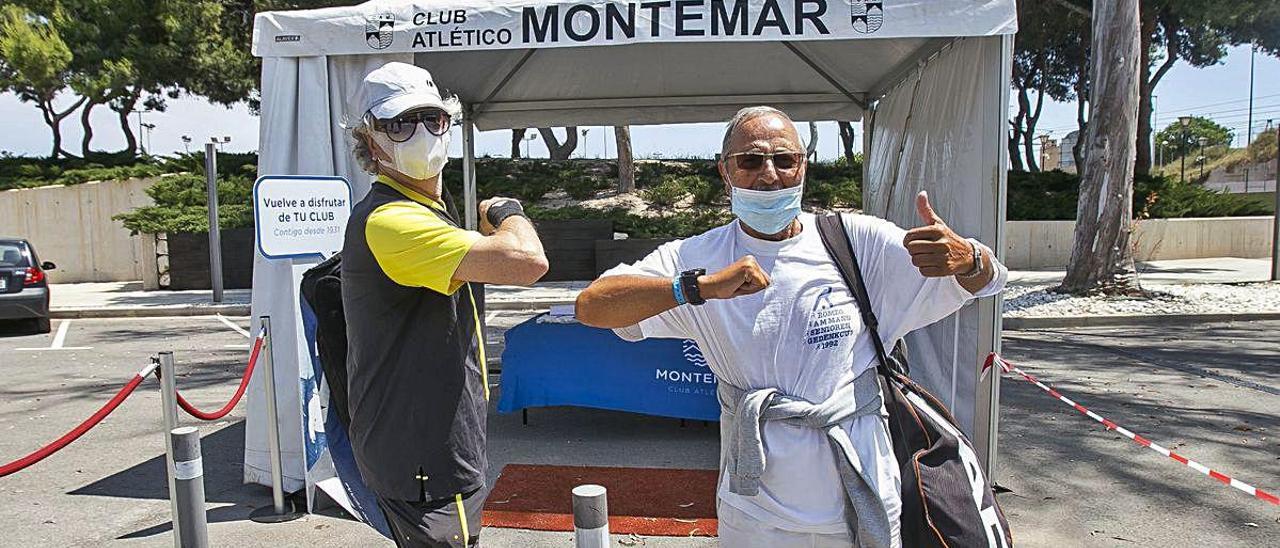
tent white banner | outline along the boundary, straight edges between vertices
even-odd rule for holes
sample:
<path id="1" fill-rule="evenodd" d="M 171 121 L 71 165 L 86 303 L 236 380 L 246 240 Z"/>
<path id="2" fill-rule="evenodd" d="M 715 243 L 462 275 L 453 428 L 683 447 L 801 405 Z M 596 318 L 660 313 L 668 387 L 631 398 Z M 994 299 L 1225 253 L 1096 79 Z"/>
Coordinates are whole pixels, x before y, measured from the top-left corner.
<path id="1" fill-rule="evenodd" d="M 769 0 L 551 1 L 448 0 L 436 2 L 369 2 L 361 5 L 300 12 L 271 12 L 259 14 L 254 28 L 253 53 L 259 56 L 296 56 L 575 47 L 660 42 L 818 40 L 841 40 L 871 38 L 980 36 L 1011 33 L 1017 26 L 1013 0 L 931 0 L 927 1 L 875 0 Z"/>

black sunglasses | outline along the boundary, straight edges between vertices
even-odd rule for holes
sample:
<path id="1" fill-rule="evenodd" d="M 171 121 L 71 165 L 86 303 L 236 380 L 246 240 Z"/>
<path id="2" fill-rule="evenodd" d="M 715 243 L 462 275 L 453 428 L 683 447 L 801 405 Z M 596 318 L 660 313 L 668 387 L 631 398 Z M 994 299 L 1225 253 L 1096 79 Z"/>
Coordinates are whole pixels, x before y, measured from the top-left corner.
<path id="1" fill-rule="evenodd" d="M 766 161 L 771 161 L 776 169 L 786 171 L 795 169 L 804 159 L 805 153 L 801 152 L 780 151 L 772 153 L 752 152 L 741 152 L 728 155 L 727 159 L 733 160 L 738 169 L 746 171 L 754 171 L 763 168 Z"/>
<path id="2" fill-rule="evenodd" d="M 441 136 L 448 131 L 451 124 L 451 117 L 446 111 L 435 108 L 428 108 L 408 112 L 387 120 L 373 119 L 372 126 L 374 130 L 384 133 L 394 142 L 405 142 L 413 136 L 419 124 L 423 125 L 431 135 Z"/>

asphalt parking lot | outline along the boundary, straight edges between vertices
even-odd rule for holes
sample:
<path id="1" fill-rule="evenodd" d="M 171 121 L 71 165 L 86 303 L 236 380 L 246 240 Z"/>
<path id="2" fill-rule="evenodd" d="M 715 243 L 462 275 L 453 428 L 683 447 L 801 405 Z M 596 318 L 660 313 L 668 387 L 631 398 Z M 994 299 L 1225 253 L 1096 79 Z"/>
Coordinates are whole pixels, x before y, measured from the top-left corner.
<path id="1" fill-rule="evenodd" d="M 1205 325 L 1008 332 L 1004 356 L 1096 412 L 1191 458 L 1273 493 L 1280 491 L 1280 348 L 1280 321 Z M 1107 431 L 1027 383 L 1005 377 L 997 481 L 1011 491 L 1000 496 L 1019 546 L 1262 546 L 1280 536 L 1280 510 L 1236 491 Z M 248 354 L 247 318 L 194 317 L 55 321 L 53 334 L 31 335 L 14 325 L 0 324 L 0 462 L 12 460 L 59 436 L 97 409 L 157 351 L 175 351 L 180 389 L 200 409 L 219 407 L 233 392 Z M 145 382 L 113 415 L 70 447 L 27 470 L 0 480 L 0 524 L 7 546 L 171 545 L 157 381 Z M 682 427 L 675 420 L 582 409 L 535 410 L 530 425 L 522 426 L 518 415 L 490 414 L 491 476 L 507 463 L 714 468 L 716 461 L 716 428 Z M 219 422 L 201 423 L 211 538 L 214 545 L 270 546 L 275 545 L 348 546 L 388 545 L 362 523 L 318 514 L 287 524 L 263 525 L 247 521 L 248 512 L 271 501 L 265 487 L 241 485 L 244 404 Z M 486 528 L 485 546 L 567 546 L 570 535 Z M 501 332 L 529 315 L 503 312 L 489 316 L 490 356 L 500 356 Z M 617 538 L 617 542 L 652 546 L 706 546 L 711 539 Z"/>

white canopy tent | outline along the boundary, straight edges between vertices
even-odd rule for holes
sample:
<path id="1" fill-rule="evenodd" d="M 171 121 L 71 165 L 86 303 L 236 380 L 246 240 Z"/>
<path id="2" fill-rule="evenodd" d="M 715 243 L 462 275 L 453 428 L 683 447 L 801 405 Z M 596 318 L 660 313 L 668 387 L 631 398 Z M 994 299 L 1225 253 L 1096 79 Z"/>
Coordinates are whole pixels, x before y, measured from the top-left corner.
<path id="1" fill-rule="evenodd" d="M 429 69 L 442 89 L 457 95 L 465 106 L 462 130 L 466 224 L 475 227 L 474 129 L 595 125 L 658 124 L 723 121 L 743 106 L 766 104 L 782 109 L 799 121 L 863 121 L 865 211 L 908 227 L 917 223 L 913 200 L 918 190 L 929 190 L 934 208 L 960 233 L 977 237 L 1001 254 L 1005 211 L 1005 120 L 1016 8 L 1013 0 L 695 0 L 574 2 L 570 0 L 374 1 L 351 7 L 259 14 L 254 25 L 253 53 L 263 58 L 259 175 L 339 175 L 351 182 L 356 200 L 369 191 L 370 179 L 353 161 L 341 127 L 347 95 L 368 71 L 389 61 L 411 62 Z M 990 469 L 995 451 L 999 375 L 980 375 L 982 359 L 999 346 L 999 298 L 983 300 L 909 338 L 914 374 L 950 405 Z M 286 490 L 298 490 L 313 467 L 318 402 L 308 394 L 309 353 L 298 317 L 296 274 L 310 266 L 309 259 L 271 260 L 258 253 L 254 263 L 253 316 L 271 316 Z M 245 455 L 245 481 L 268 483 L 264 392 L 256 377 L 251 391 Z"/>

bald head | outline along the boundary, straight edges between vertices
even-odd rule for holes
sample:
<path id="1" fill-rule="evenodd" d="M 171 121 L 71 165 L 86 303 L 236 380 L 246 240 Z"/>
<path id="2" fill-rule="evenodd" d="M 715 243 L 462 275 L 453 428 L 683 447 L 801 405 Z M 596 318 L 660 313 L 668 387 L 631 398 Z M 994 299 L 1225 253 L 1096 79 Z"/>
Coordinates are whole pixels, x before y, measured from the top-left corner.
<path id="1" fill-rule="evenodd" d="M 764 130 L 772 136 L 776 135 L 788 138 L 796 150 L 803 150 L 803 146 L 800 142 L 798 134 L 793 122 L 787 114 L 775 108 L 767 106 L 754 106 L 740 109 L 728 122 L 722 142 L 721 157 L 741 151 L 733 147 L 735 138 L 741 135 L 749 124 L 754 137 L 759 137 L 760 130 Z"/>

